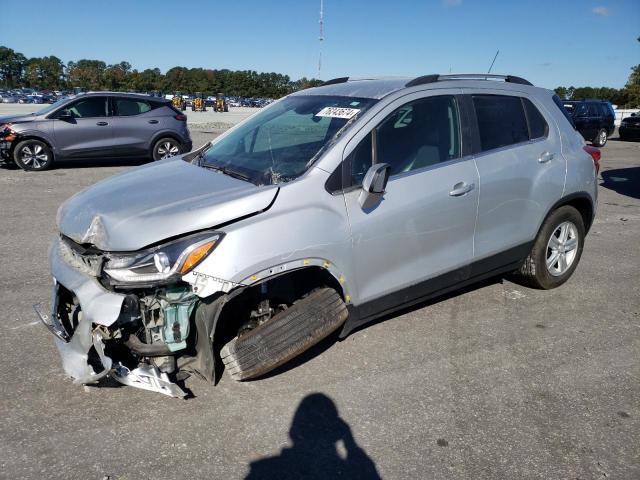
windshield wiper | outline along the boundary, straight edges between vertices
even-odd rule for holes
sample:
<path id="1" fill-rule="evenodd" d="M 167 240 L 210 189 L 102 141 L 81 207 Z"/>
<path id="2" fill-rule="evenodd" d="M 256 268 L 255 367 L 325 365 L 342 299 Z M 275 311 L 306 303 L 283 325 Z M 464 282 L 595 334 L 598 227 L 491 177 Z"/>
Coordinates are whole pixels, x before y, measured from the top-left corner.
<path id="1" fill-rule="evenodd" d="M 250 183 L 255 184 L 248 175 L 228 168 L 224 166 L 219 166 L 207 164 L 201 164 L 202 167 L 220 172 L 231 177 L 246 181 Z"/>

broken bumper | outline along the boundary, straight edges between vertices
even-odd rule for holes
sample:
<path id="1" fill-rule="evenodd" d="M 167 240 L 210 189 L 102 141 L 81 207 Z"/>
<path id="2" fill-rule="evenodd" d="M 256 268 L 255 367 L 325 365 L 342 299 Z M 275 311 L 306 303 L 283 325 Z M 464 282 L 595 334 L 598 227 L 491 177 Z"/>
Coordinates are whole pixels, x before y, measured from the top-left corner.
<path id="1" fill-rule="evenodd" d="M 93 324 L 108 326 L 115 322 L 120 313 L 125 296 L 108 291 L 95 279 L 70 266 L 62 257 L 56 240 L 50 249 L 49 256 L 51 271 L 54 278 L 54 285 L 52 299 L 52 310 L 50 314 L 45 313 L 39 305 L 34 306 L 37 315 L 42 322 L 55 336 L 55 344 L 59 351 L 65 372 L 73 378 L 74 383 L 81 384 L 94 383 L 109 373 L 114 362 L 104 354 L 104 346 L 100 334 L 93 331 Z M 69 333 L 58 319 L 57 311 L 60 285 L 75 294 L 79 302 L 82 314 L 75 331 Z M 88 361 L 89 352 L 93 346 L 96 351 L 105 370 L 96 372 Z"/>

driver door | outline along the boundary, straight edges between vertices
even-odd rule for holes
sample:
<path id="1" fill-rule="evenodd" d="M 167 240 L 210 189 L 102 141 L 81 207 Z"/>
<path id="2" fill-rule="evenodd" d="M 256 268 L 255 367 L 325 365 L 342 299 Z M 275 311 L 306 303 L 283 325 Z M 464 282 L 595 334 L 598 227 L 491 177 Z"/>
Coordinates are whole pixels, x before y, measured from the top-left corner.
<path id="1" fill-rule="evenodd" d="M 436 290 L 468 278 L 473 257 L 473 240 L 478 199 L 478 177 L 473 158 L 462 154 L 458 100 L 454 92 L 443 92 L 425 98 L 424 93 L 405 97 L 381 112 L 373 130 L 369 129 L 364 137 L 359 133 L 347 147 L 343 170 L 347 184 L 344 195 L 350 223 L 361 318 L 408 303 Z M 371 163 L 387 163 L 392 167 L 385 194 L 378 204 L 368 209 L 363 208 L 359 201 L 362 180 Z"/>
<path id="2" fill-rule="evenodd" d="M 108 115 L 108 104 L 107 97 L 97 96 L 92 96 L 79 99 L 56 113 L 53 117 L 53 124 L 57 153 L 66 158 L 83 157 L 110 156 L 113 152 L 112 146 L 113 142 L 111 119 Z"/>

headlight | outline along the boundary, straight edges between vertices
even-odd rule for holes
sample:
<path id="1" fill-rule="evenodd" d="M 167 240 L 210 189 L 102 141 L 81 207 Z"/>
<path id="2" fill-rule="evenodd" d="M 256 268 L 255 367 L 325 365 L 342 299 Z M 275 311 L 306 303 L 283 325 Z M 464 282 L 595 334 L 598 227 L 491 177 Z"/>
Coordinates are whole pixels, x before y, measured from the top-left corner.
<path id="1" fill-rule="evenodd" d="M 178 280 L 182 276 L 189 272 L 205 259 L 215 248 L 225 234 L 218 232 L 202 232 L 161 245 L 129 254 L 107 254 L 108 259 L 104 266 L 104 272 L 118 284 L 165 283 Z"/>
<path id="2" fill-rule="evenodd" d="M 11 129 L 12 124 L 10 123 L 6 123 L 4 124 L 0 124 L 0 140 L 7 141 L 11 141 L 15 140 L 16 136 L 15 132 Z"/>

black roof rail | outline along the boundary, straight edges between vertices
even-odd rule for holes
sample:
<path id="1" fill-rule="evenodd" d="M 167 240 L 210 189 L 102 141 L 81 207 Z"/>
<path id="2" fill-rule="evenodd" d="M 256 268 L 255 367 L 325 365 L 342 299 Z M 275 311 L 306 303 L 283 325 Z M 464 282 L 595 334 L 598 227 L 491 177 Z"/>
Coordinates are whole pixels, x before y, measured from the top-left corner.
<path id="1" fill-rule="evenodd" d="M 441 81 L 455 79 L 500 79 L 506 82 L 533 86 L 533 84 L 527 80 L 523 78 L 511 75 L 486 74 L 478 73 L 476 74 L 455 74 L 441 75 L 435 74 L 420 76 L 408 82 L 405 86 L 408 87 Z"/>
<path id="2" fill-rule="evenodd" d="M 407 83 L 406 82 L 405 87 L 410 87 L 425 84 L 436 82 L 439 80 L 440 75 L 436 74 L 432 74 L 428 75 L 425 75 L 415 78 Z"/>
<path id="3" fill-rule="evenodd" d="M 337 78 L 336 78 L 323 82 L 321 86 L 331 85 L 340 83 L 344 83 L 348 81 L 349 77 L 339 77 Z"/>

